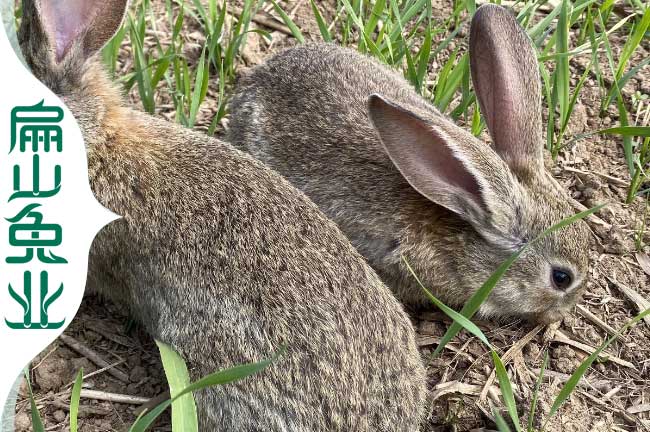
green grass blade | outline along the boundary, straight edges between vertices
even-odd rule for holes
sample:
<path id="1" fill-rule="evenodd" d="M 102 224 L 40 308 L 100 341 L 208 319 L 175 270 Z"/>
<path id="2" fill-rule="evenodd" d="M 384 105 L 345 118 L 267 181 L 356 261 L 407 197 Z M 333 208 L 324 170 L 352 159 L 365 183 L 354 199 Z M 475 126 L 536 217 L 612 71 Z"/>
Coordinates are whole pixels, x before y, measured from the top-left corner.
<path id="1" fill-rule="evenodd" d="M 609 42 L 607 38 L 603 38 L 603 44 L 605 47 L 605 53 L 610 69 L 615 77 L 614 85 L 612 89 L 613 94 L 616 98 L 619 112 L 619 120 L 621 127 L 628 127 L 628 116 L 620 89 L 617 84 L 616 70 L 614 60 L 614 56 Z M 635 161 L 631 136 L 623 135 L 623 145 L 625 158 L 628 166 L 630 177 L 635 178 Z M 599 13 L 599 22 L 604 29 L 605 24 L 602 15 Z M 610 102 L 608 98 L 605 103 L 607 103 L 600 108 L 604 111 Z"/>
<path id="2" fill-rule="evenodd" d="M 153 114 L 155 110 L 154 91 L 151 81 L 151 72 L 145 56 L 143 45 L 144 19 L 142 15 L 137 28 L 134 22 L 129 17 L 130 36 L 131 36 L 135 73 L 136 80 L 141 101 L 146 112 Z"/>
<path id="3" fill-rule="evenodd" d="M 228 1 L 224 0 L 222 5 L 217 19 L 216 20 L 213 30 L 215 39 L 219 40 L 219 36 L 220 36 L 223 30 L 227 13 L 227 2 Z"/>
<path id="4" fill-rule="evenodd" d="M 517 432 L 521 431 L 520 421 L 513 392 L 511 383 L 506 370 L 501 360 L 496 351 L 492 350 L 491 354 L 495 368 L 496 377 L 497 376 L 506 407 Z"/>
<path id="5" fill-rule="evenodd" d="M 476 10 L 476 4 L 475 0 L 466 0 L 466 4 L 465 6 L 470 16 L 473 16 Z"/>
<path id="6" fill-rule="evenodd" d="M 479 328 L 467 318 L 447 306 L 433 295 L 422 283 L 404 256 L 401 257 L 403 261 L 412 275 L 430 300 L 456 323 L 463 328 L 464 328 L 483 342 L 486 346 L 491 347 L 491 345 L 487 339 L 487 338 Z"/>
<path id="7" fill-rule="evenodd" d="M 616 70 L 613 53 L 608 39 L 603 37 L 602 41 L 605 48 L 605 56 L 611 71 L 615 78 L 614 84 L 612 88 L 612 93 L 617 99 L 617 104 L 619 109 L 620 119 L 620 123 L 623 127 L 628 126 L 627 116 L 627 112 L 623 103 L 620 91 L 617 85 L 616 74 Z M 630 137 L 624 136 L 623 141 L 624 152 L 629 172 L 631 177 L 634 177 L 634 164 L 632 148 L 632 142 Z M 608 98 L 601 107 L 601 111 L 605 111 L 611 100 Z M 599 10 L 599 20 L 600 24 L 604 29 L 605 23 L 602 15 Z"/>
<path id="8" fill-rule="evenodd" d="M 270 358 L 256 363 L 241 365 L 213 373 L 195 382 L 188 386 L 171 399 L 163 402 L 147 413 L 138 418 L 128 431 L 130 432 L 145 432 L 150 425 L 174 402 L 185 395 L 192 392 L 204 389 L 209 387 L 226 384 L 243 379 L 256 373 L 260 372 L 266 368 L 285 352 L 284 348 Z"/>
<path id="9" fill-rule="evenodd" d="M 619 58 L 619 64 L 616 73 L 616 78 L 619 79 L 622 75 L 626 67 L 628 61 L 643 39 L 650 25 L 650 7 L 647 7 L 640 21 L 635 25 L 634 30 L 630 38 L 627 39 Z"/>
<path id="10" fill-rule="evenodd" d="M 563 4 L 561 1 L 545 18 L 528 31 L 528 34 L 537 46 L 543 46 L 543 43 L 548 34 L 553 30 L 552 25 L 553 21 L 562 11 Z M 597 2 L 594 0 L 587 0 L 582 2 L 578 1 L 572 9 L 572 13 L 568 17 L 569 26 L 572 26 L 579 17 L 582 10 L 586 9 L 590 5 Z M 557 36 L 557 32 L 552 35 L 543 51 L 544 55 L 554 46 L 556 45 Z"/>
<path id="11" fill-rule="evenodd" d="M 489 294 L 503 276 L 507 270 L 519 257 L 524 249 L 518 251 L 501 264 L 497 269 L 470 299 L 461 310 L 461 314 L 470 319 L 478 310 Z M 442 338 L 440 343 L 432 355 L 437 356 L 444 349 L 445 345 L 455 337 L 462 328 L 455 322 L 450 327 Z"/>
<path id="12" fill-rule="evenodd" d="M 541 367 L 539 376 L 536 382 L 535 389 L 534 387 L 533 397 L 530 408 L 528 421 L 527 426 L 527 432 L 533 432 L 534 417 L 536 413 L 539 392 L 546 368 L 548 365 L 549 360 L 548 351 L 545 352 L 544 360 Z"/>
<path id="13" fill-rule="evenodd" d="M 478 137 L 482 133 L 483 129 L 483 124 L 481 116 L 478 102 L 474 102 L 474 109 L 472 117 L 471 126 L 471 131 L 474 136 Z"/>
<path id="14" fill-rule="evenodd" d="M 376 0 L 372 10 L 364 28 L 365 35 L 370 35 L 374 32 L 381 17 L 386 7 L 386 0 Z"/>
<path id="15" fill-rule="evenodd" d="M 580 365 L 563 386 L 555 400 L 550 410 L 544 425 L 556 414 L 559 409 L 568 398 L 575 388 L 580 380 L 585 374 L 589 368 L 599 356 L 601 352 L 617 339 L 628 329 L 650 314 L 650 309 L 647 309 L 639 314 L 623 326 L 617 333 L 607 340 L 585 360 Z"/>
<path id="16" fill-rule="evenodd" d="M 252 10 L 255 2 L 252 0 L 245 0 L 236 25 L 230 30 L 229 40 L 230 40 L 225 50 L 224 60 L 226 65 L 227 76 L 234 77 L 235 71 L 236 58 L 238 54 L 246 33 L 250 25 L 253 14 Z M 225 0 L 224 1 L 223 7 L 226 8 L 227 1 Z"/>
<path id="17" fill-rule="evenodd" d="M 427 73 L 431 51 L 432 39 L 432 35 L 431 30 L 429 25 L 425 32 L 425 38 L 421 47 L 418 58 L 417 77 L 417 81 L 418 85 L 417 88 L 420 94 L 423 88 Z"/>
<path id="18" fill-rule="evenodd" d="M 196 11 L 200 17 L 198 21 L 202 22 L 203 26 L 209 26 L 210 22 L 210 19 L 208 14 L 200 0 L 193 0 L 194 8 L 195 6 Z M 184 5 L 184 1 L 180 4 Z"/>
<path id="19" fill-rule="evenodd" d="M 611 87 L 604 104 L 604 108 L 609 106 L 616 93 L 620 91 L 629 79 L 633 76 L 643 67 L 642 64 L 647 64 L 647 58 L 634 68 L 631 69 L 627 74 L 623 75 L 625 68 L 630 57 L 638 47 L 643 36 L 641 31 L 645 33 L 648 29 L 650 18 L 649 7 L 644 14 L 642 21 L 636 26 L 632 34 L 628 39 L 624 46 L 620 56 L 618 65 L 615 70 L 611 63 L 612 72 L 615 76 L 616 81 L 615 85 Z M 613 56 L 607 42 L 608 56 Z M 631 15 L 620 21 L 626 21 L 634 16 Z M 618 23 L 615 27 L 620 27 Z M 602 20 L 601 16 L 601 25 L 603 25 Z M 613 58 L 610 62 L 613 63 Z"/>
<path id="20" fill-rule="evenodd" d="M 419 84 L 417 77 L 417 72 L 414 60 L 409 50 L 406 50 L 405 52 L 407 68 L 406 69 L 406 76 L 409 81 L 415 87 L 417 91 L 421 90 L 420 82 Z"/>
<path id="21" fill-rule="evenodd" d="M 184 360 L 168 345 L 156 340 L 165 373 L 169 386 L 171 396 L 173 400 L 182 390 L 190 385 L 190 379 L 188 370 Z M 172 431 L 194 432 L 198 431 L 198 423 L 196 405 L 192 394 L 188 393 L 177 399 L 172 403 Z"/>
<path id="22" fill-rule="evenodd" d="M 83 368 L 81 368 L 78 373 L 75 380 L 71 393 L 70 402 L 70 432 L 78 432 L 78 416 L 80 400 L 80 395 L 82 387 L 83 381 Z"/>
<path id="23" fill-rule="evenodd" d="M 355 12 L 354 9 L 348 0 L 341 0 L 344 6 L 349 17 L 353 22 L 358 29 L 361 34 L 362 39 L 370 50 L 372 54 L 386 64 L 386 59 L 376 45 L 372 40 L 365 32 L 365 27 L 360 19 Z"/>
<path id="24" fill-rule="evenodd" d="M 151 80 L 151 86 L 155 89 L 157 85 L 160 81 L 165 75 L 169 68 L 172 59 L 175 54 L 172 53 L 172 48 L 170 47 L 167 52 L 163 57 L 159 59 L 155 62 L 157 65 Z"/>
<path id="25" fill-rule="evenodd" d="M 624 155 L 628 165 L 628 169 L 631 177 L 634 177 L 635 169 L 634 165 L 635 161 L 634 149 L 633 148 L 632 137 L 626 133 L 624 134 L 620 134 L 623 138 Z M 628 115 L 622 95 L 618 90 L 616 93 L 617 102 L 617 106 L 619 113 L 619 122 L 622 128 L 626 128 L 629 127 Z"/>
<path id="26" fill-rule="evenodd" d="M 623 88 L 629 80 L 633 77 L 643 68 L 650 63 L 650 57 L 648 57 L 632 68 L 624 75 L 618 80 L 617 85 L 618 88 Z"/>
<path id="27" fill-rule="evenodd" d="M 438 43 L 436 43 L 436 47 L 430 57 L 432 58 L 436 58 L 439 53 L 443 51 L 442 50 L 446 49 L 452 40 L 455 40 L 463 26 L 459 26 L 455 30 L 448 35 L 442 42 Z"/>
<path id="28" fill-rule="evenodd" d="M 181 30 L 182 30 L 185 15 L 184 11 L 185 13 L 184 3 L 181 3 L 178 17 L 176 19 L 174 22 L 171 41 L 176 41 L 179 36 Z"/>
<path id="29" fill-rule="evenodd" d="M 207 92 L 209 81 L 209 68 L 205 59 L 207 47 L 207 45 L 204 45 L 201 55 L 199 59 L 196 74 L 193 93 L 192 92 L 189 120 L 189 126 L 190 128 L 194 127 L 198 113 L 200 105 L 203 101 Z"/>
<path id="30" fill-rule="evenodd" d="M 561 221 L 544 231 L 537 237 L 513 254 L 505 261 L 498 268 L 467 302 L 461 310 L 460 314 L 469 319 L 477 312 L 481 305 L 487 298 L 498 282 L 509 268 L 530 245 L 535 243 L 553 232 L 563 228 L 598 211 L 604 207 L 604 205 L 599 205 L 574 215 Z M 435 357 L 444 349 L 445 345 L 455 337 L 462 328 L 457 322 L 454 322 L 443 336 L 433 355 Z"/>
<path id="31" fill-rule="evenodd" d="M 591 71 L 591 67 L 593 63 L 590 63 L 588 67 L 586 68 L 574 90 L 571 99 L 567 108 L 567 114 L 562 124 L 561 125 L 559 134 L 557 140 L 555 144 L 555 155 L 562 145 L 562 141 L 567 128 L 569 123 L 570 118 L 576 103 L 581 90 L 585 82 Z"/>
<path id="32" fill-rule="evenodd" d="M 497 410 L 493 408 L 492 412 L 494 416 L 496 425 L 499 431 L 500 432 L 511 432 L 511 430 L 507 423 L 501 414 Z"/>
<path id="33" fill-rule="evenodd" d="M 460 48 L 456 48 L 451 54 L 450 56 L 439 72 L 437 78 L 437 80 L 434 91 L 433 103 L 442 111 L 445 111 L 441 107 L 441 102 L 445 93 L 445 89 L 449 86 L 447 81 L 450 74 L 454 66 L 454 61 L 456 60 L 459 49 Z"/>
<path id="34" fill-rule="evenodd" d="M 310 0 L 311 7 L 316 20 L 318 25 L 321 36 L 325 42 L 332 42 L 332 37 L 327 25 L 324 20 L 314 0 Z"/>
<path id="35" fill-rule="evenodd" d="M 458 89 L 461 85 L 464 77 L 466 77 L 469 73 L 469 57 L 467 51 L 460 59 L 449 75 L 443 92 L 440 98 L 438 106 L 441 111 L 446 112 L 447 109 Z"/>
<path id="36" fill-rule="evenodd" d="M 218 9 L 216 0 L 208 0 L 209 15 L 211 20 L 211 22 L 215 22 L 217 18 L 217 11 Z"/>
<path id="37" fill-rule="evenodd" d="M 426 5 L 428 0 L 419 0 L 414 3 L 410 5 L 410 7 L 405 8 L 405 12 L 401 15 L 401 22 L 406 23 L 410 21 L 414 16 L 422 12 Z"/>
<path id="38" fill-rule="evenodd" d="M 102 50 L 101 54 L 103 62 L 107 67 L 111 77 L 115 76 L 116 67 L 119 54 L 120 47 L 124 39 L 126 32 L 126 26 L 122 26 L 118 31 Z"/>
<path id="39" fill-rule="evenodd" d="M 295 39 L 299 41 L 300 43 L 304 43 L 305 41 L 303 34 L 297 26 L 281 7 L 277 4 L 275 0 L 269 0 L 272 4 L 274 8 L 284 22 L 290 30 Z"/>
<path id="40" fill-rule="evenodd" d="M 611 134 L 624 136 L 645 137 L 650 137 L 650 126 L 619 126 L 621 127 L 616 127 L 605 129 L 598 131 L 598 133 L 605 134 Z"/>
<path id="41" fill-rule="evenodd" d="M 555 72 L 558 100 L 560 112 L 560 121 L 562 125 L 567 121 L 569 100 L 570 96 L 570 78 L 569 59 L 566 55 L 558 58 Z M 557 26 L 556 51 L 559 54 L 567 53 L 569 40 L 569 0 L 562 0 L 562 6 Z"/>
<path id="42" fill-rule="evenodd" d="M 33 432 L 44 432 L 44 426 L 36 405 L 30 380 L 29 375 L 29 369 L 25 368 L 24 372 L 27 384 L 31 410 L 31 416 L 32 422 Z"/>
<path id="43" fill-rule="evenodd" d="M 548 117 L 546 130 L 547 138 L 546 143 L 547 149 L 552 153 L 554 149 L 555 113 L 555 109 L 557 105 L 556 95 L 551 77 L 544 63 L 540 61 L 539 66 L 540 75 L 542 79 L 544 95 L 548 109 Z"/>
<path id="44" fill-rule="evenodd" d="M 209 127 L 207 132 L 210 136 L 214 135 L 217 126 L 226 113 L 225 110 L 226 105 L 225 86 L 225 72 L 222 63 L 219 72 L 219 95 L 217 111 Z"/>
<path id="45" fill-rule="evenodd" d="M 527 32 L 530 37 L 535 41 L 536 45 L 540 45 L 538 39 L 549 27 L 560 12 L 562 7 L 562 3 L 558 3 L 558 5 L 549 13 L 545 17 L 545 18 L 538 23 Z"/>

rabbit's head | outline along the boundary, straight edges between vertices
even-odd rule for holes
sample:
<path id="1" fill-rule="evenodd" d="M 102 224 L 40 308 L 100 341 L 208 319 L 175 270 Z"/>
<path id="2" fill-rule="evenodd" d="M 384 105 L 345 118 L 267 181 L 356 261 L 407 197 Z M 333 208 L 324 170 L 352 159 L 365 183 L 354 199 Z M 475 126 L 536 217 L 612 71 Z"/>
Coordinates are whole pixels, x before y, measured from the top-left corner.
<path id="1" fill-rule="evenodd" d="M 474 228 L 467 234 L 449 233 L 450 241 L 449 274 L 427 276 L 449 284 L 462 286 L 468 298 L 458 298 L 459 303 L 466 301 L 507 257 L 551 226 L 575 213 L 568 194 L 560 188 L 544 168 L 540 80 L 535 50 L 525 32 L 505 8 L 486 4 L 477 10 L 471 25 L 470 40 L 471 73 L 476 93 L 493 142 L 492 148 L 443 117 L 417 107 L 398 106 L 378 95 L 371 95 L 368 105 L 371 119 L 391 160 L 413 188 L 435 203 L 448 209 Z M 582 292 L 587 278 L 589 230 L 585 222 L 578 221 L 533 243 L 507 272 L 479 311 L 484 316 L 524 316 L 534 321 L 549 322 L 557 320 L 573 306 Z"/>
<path id="2" fill-rule="evenodd" d="M 117 110 L 122 104 L 120 93 L 109 80 L 99 59 L 97 53 L 108 42 L 121 26 L 129 0 L 23 0 L 23 16 L 18 35 L 23 54 L 34 76 L 64 100 L 75 116 L 87 141 L 102 135 L 102 125 L 111 121 L 111 117 L 117 116 Z"/>

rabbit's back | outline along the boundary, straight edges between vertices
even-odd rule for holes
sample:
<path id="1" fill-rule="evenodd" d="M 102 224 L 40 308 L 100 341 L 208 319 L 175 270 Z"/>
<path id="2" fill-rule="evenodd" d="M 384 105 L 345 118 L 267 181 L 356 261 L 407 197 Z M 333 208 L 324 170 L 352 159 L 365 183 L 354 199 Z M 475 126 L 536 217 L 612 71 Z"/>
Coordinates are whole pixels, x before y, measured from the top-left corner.
<path id="1" fill-rule="evenodd" d="M 90 153 L 91 183 L 102 204 L 125 217 L 102 230 L 91 252 L 90 282 L 102 291 L 125 296 L 152 335 L 174 346 L 188 360 L 196 377 L 227 367 L 267 358 L 285 345 L 288 351 L 272 367 L 253 378 L 198 394 L 200 407 L 221 407 L 205 411 L 207 426 L 236 430 L 415 430 L 422 412 L 424 393 L 424 370 L 415 344 L 413 328 L 403 309 L 339 231 L 302 193 L 257 161 L 222 142 L 157 122 L 147 125 L 147 137 L 130 138 L 129 143 L 94 150 Z M 115 185 L 131 185 L 127 194 Z"/>
<path id="2" fill-rule="evenodd" d="M 425 199 L 400 175 L 383 148 L 369 117 L 367 107 L 368 96 L 377 93 L 434 115 L 440 114 L 412 89 L 411 85 L 397 72 L 371 58 L 349 49 L 329 44 L 312 44 L 292 48 L 279 54 L 242 77 L 231 105 L 232 118 L 230 124 L 228 140 L 280 173 L 309 196 L 323 211 L 337 223 L 353 244 L 369 261 L 387 283 L 397 290 L 400 298 L 409 302 L 422 303 L 421 290 L 410 281 L 404 281 L 398 244 L 409 226 L 423 223 L 434 231 L 443 225 L 447 237 L 467 226 L 447 211 Z M 431 225 L 432 221 L 443 220 L 447 222 Z M 444 262 L 445 257 L 437 257 L 437 261 Z"/>
<path id="3" fill-rule="evenodd" d="M 241 77 L 238 83 L 237 92 L 231 104 L 231 111 L 237 114 L 232 118 L 229 136 L 238 146 L 261 158 L 273 158 L 273 154 L 278 154 L 275 163 L 280 164 L 288 160 L 311 159 L 344 154 L 371 162 L 389 165 L 368 116 L 367 103 L 369 94 L 380 93 L 393 100 L 404 102 L 428 112 L 437 112 L 416 93 L 402 75 L 371 58 L 350 49 L 330 44 L 309 44 L 295 47 L 280 53 Z M 319 146 L 309 146 L 309 151 L 296 154 L 290 150 L 299 148 L 301 142 L 315 139 L 320 137 Z M 273 142 L 274 138 L 287 140 L 280 146 Z M 289 154 L 279 155 L 283 147 Z"/>

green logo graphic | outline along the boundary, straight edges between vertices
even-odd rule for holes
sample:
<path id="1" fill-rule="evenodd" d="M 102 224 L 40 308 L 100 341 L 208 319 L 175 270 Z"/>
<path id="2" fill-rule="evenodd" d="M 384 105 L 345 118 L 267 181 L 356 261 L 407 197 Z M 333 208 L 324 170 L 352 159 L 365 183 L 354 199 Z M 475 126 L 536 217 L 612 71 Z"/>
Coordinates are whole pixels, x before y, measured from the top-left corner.
<path id="1" fill-rule="evenodd" d="M 32 106 L 16 106 L 11 112 L 11 140 L 9 158 L 17 148 L 18 153 L 32 152 L 31 164 L 22 167 L 19 163 L 13 165 L 13 192 L 7 201 L 20 200 L 43 200 L 57 195 L 61 190 L 62 170 L 60 165 L 55 165 L 49 175 L 52 179 L 51 187 L 42 188 L 42 156 L 47 160 L 48 154 L 63 152 L 63 132 L 60 124 L 64 116 L 63 110 L 56 106 L 47 106 L 42 101 Z M 22 265 L 33 264 L 34 258 L 42 265 L 59 265 L 69 263 L 66 259 L 53 253 L 51 249 L 61 245 L 63 241 L 63 231 L 61 225 L 56 223 L 45 223 L 44 208 L 43 203 L 27 203 L 14 215 L 5 219 L 10 223 L 8 236 L 10 246 L 23 249 L 15 256 L 6 257 L 5 262 L 15 268 Z M 56 329 L 61 327 L 66 321 L 50 322 L 48 309 L 62 295 L 64 287 L 63 283 L 50 293 L 48 270 L 40 271 L 40 286 L 36 289 L 32 289 L 32 270 L 23 269 L 23 288 L 21 296 L 9 283 L 8 291 L 11 298 L 22 308 L 23 318 L 22 322 L 12 322 L 5 318 L 6 325 L 12 329 Z M 21 174 L 31 170 L 31 186 L 21 185 Z"/>
<path id="2" fill-rule="evenodd" d="M 29 204 L 15 216 L 6 220 L 12 223 L 9 230 L 9 241 L 10 245 L 18 247 L 27 247 L 26 252 L 23 256 L 6 258 L 6 262 L 10 264 L 24 264 L 29 262 L 33 259 L 35 247 L 37 250 L 37 256 L 40 261 L 47 264 L 58 264 L 67 263 L 66 259 L 55 255 L 49 250 L 49 256 L 46 256 L 44 248 L 48 246 L 57 246 L 61 244 L 62 240 L 62 229 L 60 225 L 56 224 L 42 224 L 43 217 L 42 213 L 34 210 L 42 205 L 39 204 Z M 19 239 L 18 234 L 22 232 L 26 232 L 30 234 L 27 239 Z M 33 223 L 16 223 L 24 219 L 32 219 Z M 41 234 L 51 233 L 53 238 L 42 238 Z"/>
<path id="3" fill-rule="evenodd" d="M 32 152 L 37 152 L 41 143 L 43 146 L 43 151 L 49 152 L 53 142 L 58 152 L 62 152 L 62 131 L 59 125 L 64 115 L 63 110 L 59 107 L 51 106 L 53 107 L 44 106 L 44 100 L 33 106 L 24 106 L 15 107 L 11 113 L 11 153 L 18 144 L 21 152 L 25 152 L 28 145 L 31 144 Z M 19 124 L 24 124 L 20 129 L 20 139 L 17 141 L 17 128 Z"/>
<path id="4" fill-rule="evenodd" d="M 23 309 L 23 322 L 11 322 L 5 319 L 6 324 L 12 329 L 33 329 L 37 328 L 44 329 L 58 329 L 64 324 L 65 320 L 54 322 L 49 321 L 48 309 L 53 302 L 59 298 L 63 291 L 63 284 L 61 283 L 56 291 L 48 295 L 49 291 L 48 275 L 48 271 L 41 271 L 40 276 L 40 283 L 38 309 L 40 319 L 36 322 L 32 321 L 33 298 L 32 294 L 32 275 L 30 271 L 25 271 L 23 281 L 23 296 L 19 295 L 9 283 L 9 294 Z"/>
<path id="5" fill-rule="evenodd" d="M 32 160 L 32 190 L 21 190 L 20 183 L 20 165 L 14 165 L 13 172 L 14 184 L 13 189 L 15 191 L 9 199 L 10 201 L 16 198 L 47 198 L 55 195 L 60 191 L 61 177 L 61 165 L 55 165 L 54 170 L 54 188 L 49 190 L 40 190 L 40 155 L 34 154 Z"/>

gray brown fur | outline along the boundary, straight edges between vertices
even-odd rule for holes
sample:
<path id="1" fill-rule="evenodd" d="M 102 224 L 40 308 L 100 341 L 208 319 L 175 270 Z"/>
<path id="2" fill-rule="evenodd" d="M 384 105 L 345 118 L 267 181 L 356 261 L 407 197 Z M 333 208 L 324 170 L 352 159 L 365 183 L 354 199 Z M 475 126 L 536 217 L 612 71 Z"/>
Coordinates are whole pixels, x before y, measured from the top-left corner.
<path id="1" fill-rule="evenodd" d="M 488 4 L 478 9 L 473 21 L 470 39 L 473 80 L 495 143 L 493 149 L 454 124 L 417 93 L 401 74 L 355 51 L 328 44 L 303 45 L 283 52 L 243 76 L 231 106 L 230 141 L 276 170 L 301 189 L 331 217 L 404 303 L 417 307 L 430 304 L 400 258 L 403 254 L 423 281 L 439 298 L 455 306 L 462 305 L 503 261 L 526 242 L 556 222 L 574 213 L 565 191 L 558 190 L 544 168 L 542 158 L 540 86 L 535 53 L 528 38 L 506 9 Z M 571 309 L 583 291 L 587 275 L 588 229 L 580 221 L 530 247 L 500 282 L 479 312 L 485 317 L 519 317 L 542 322 L 556 321 Z M 407 142 L 399 143 L 404 130 L 397 117 L 428 131 L 427 139 L 448 144 L 428 152 L 431 157 L 444 150 L 454 170 L 465 170 L 464 194 L 455 194 L 424 182 L 419 194 L 392 161 L 408 157 Z M 576 283 L 564 293 L 550 286 L 549 263 L 570 267 L 576 274 Z"/>
<path id="2" fill-rule="evenodd" d="M 288 351 L 266 370 L 240 382 L 202 391 L 197 394 L 201 431 L 416 431 L 423 415 L 425 392 L 425 371 L 415 343 L 415 332 L 401 305 L 331 221 L 327 219 L 309 199 L 274 172 L 228 144 L 135 111 L 127 107 L 88 46 L 97 48 L 97 40 L 87 44 L 83 32 L 59 65 L 54 61 L 52 43 L 42 27 L 37 3 L 26 0 L 20 41 L 35 75 L 65 100 L 82 130 L 87 149 L 90 185 L 100 203 L 123 217 L 104 228 L 94 241 L 90 254 L 88 286 L 129 306 L 153 337 L 173 346 L 188 362 L 194 379 L 233 365 L 266 359 L 286 345 Z M 103 1 L 99 14 L 124 14 L 125 1 Z M 121 22 L 114 16 L 105 22 Z"/>

